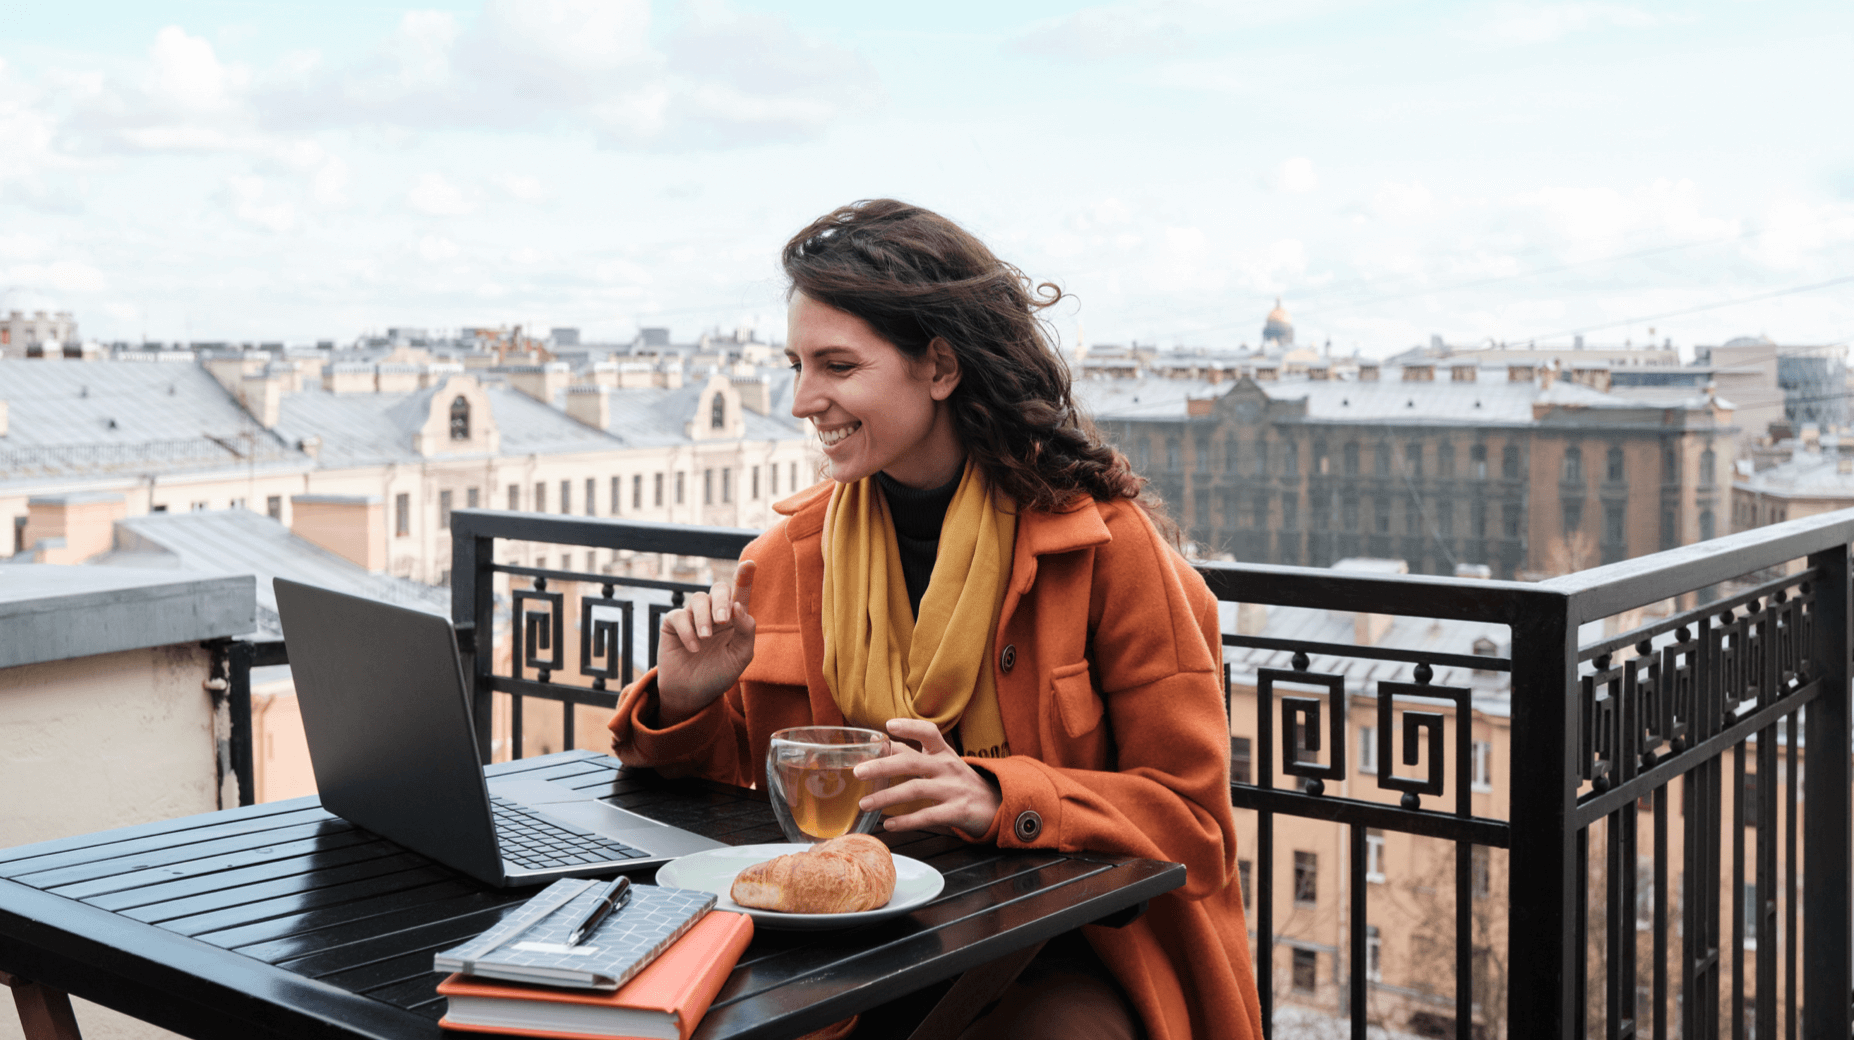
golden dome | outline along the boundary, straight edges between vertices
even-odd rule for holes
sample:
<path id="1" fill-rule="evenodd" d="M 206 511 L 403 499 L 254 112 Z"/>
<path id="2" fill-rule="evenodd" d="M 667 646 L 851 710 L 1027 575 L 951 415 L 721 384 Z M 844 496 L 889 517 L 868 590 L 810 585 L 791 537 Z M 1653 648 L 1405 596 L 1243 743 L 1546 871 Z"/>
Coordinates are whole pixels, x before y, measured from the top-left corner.
<path id="1" fill-rule="evenodd" d="M 1272 342 L 1282 344 L 1292 344 L 1294 340 L 1293 325 L 1278 296 L 1275 307 L 1267 316 L 1262 334 L 1263 343 Z"/>

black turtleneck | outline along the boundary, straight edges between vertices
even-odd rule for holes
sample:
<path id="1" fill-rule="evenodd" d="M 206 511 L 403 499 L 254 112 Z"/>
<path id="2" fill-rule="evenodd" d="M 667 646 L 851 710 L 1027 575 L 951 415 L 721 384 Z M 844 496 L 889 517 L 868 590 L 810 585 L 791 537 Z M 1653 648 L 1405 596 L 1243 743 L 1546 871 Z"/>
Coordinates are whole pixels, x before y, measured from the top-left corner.
<path id="1" fill-rule="evenodd" d="M 878 480 L 888 505 L 896 533 L 901 563 L 911 608 L 916 616 L 931 577 L 937 556 L 938 543 L 945 514 L 956 491 L 963 473 L 941 487 L 923 490 L 910 488 L 897 482 L 883 472 L 877 472 Z"/>

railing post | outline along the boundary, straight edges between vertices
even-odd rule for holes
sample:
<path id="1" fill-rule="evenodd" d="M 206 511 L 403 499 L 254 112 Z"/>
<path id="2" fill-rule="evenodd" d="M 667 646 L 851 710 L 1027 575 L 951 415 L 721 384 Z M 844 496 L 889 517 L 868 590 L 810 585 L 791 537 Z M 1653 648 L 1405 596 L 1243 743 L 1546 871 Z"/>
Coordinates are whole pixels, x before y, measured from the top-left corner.
<path id="1" fill-rule="evenodd" d="M 472 644 L 465 670 L 469 679 L 473 722 L 480 760 L 485 766 L 493 760 L 493 693 L 490 682 L 494 658 L 494 574 L 489 569 L 493 561 L 493 537 L 476 533 L 466 515 L 452 512 L 452 612 L 454 625 L 471 624 Z"/>
<path id="2" fill-rule="evenodd" d="M 1508 990 L 1508 1035 L 1516 1040 L 1551 1037 L 1569 1040 L 1575 1032 L 1577 979 L 1582 964 L 1574 930 L 1576 901 L 1585 897 L 1576 885 L 1575 836 L 1572 825 L 1576 791 L 1577 633 L 1569 597 L 1542 594 L 1518 604 L 1509 624 L 1512 635 L 1511 817 Z"/>
<path id="3" fill-rule="evenodd" d="M 1854 964 L 1851 954 L 1850 847 L 1850 721 L 1849 717 L 1850 563 L 1847 544 L 1810 555 L 1808 564 L 1822 572 L 1814 593 L 1816 644 L 1809 650 L 1809 671 L 1824 688 L 1806 710 L 1805 748 L 1809 749 L 1803 795 L 1805 932 L 1803 938 L 1803 1037 L 1846 1037 L 1850 1035 L 1850 989 Z"/>
<path id="4" fill-rule="evenodd" d="M 238 788 L 238 804 L 243 807 L 255 804 L 251 672 L 257 654 L 251 642 L 235 638 L 227 648 L 227 703 L 230 727 L 229 757 Z"/>

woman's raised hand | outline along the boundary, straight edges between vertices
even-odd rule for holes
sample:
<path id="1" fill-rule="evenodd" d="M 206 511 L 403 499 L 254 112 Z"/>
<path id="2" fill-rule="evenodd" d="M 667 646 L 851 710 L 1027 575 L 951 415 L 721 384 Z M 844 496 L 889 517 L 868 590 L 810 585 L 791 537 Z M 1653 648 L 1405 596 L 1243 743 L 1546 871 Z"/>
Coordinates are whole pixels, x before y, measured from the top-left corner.
<path id="1" fill-rule="evenodd" d="M 685 607 L 666 613 L 660 626 L 658 666 L 659 723 L 670 726 L 699 712 L 735 684 L 753 658 L 755 622 L 748 610 L 756 564 L 748 560 L 740 565 L 732 582 L 716 582 L 708 593 L 691 593 Z"/>
<path id="2" fill-rule="evenodd" d="M 970 835 L 984 835 L 1002 802 L 999 787 L 955 754 L 933 722 L 897 718 L 886 723 L 890 736 L 920 744 L 921 751 L 895 741 L 888 756 L 858 765 L 854 771 L 858 779 L 908 778 L 862 798 L 859 808 L 868 811 L 920 800 L 935 802 L 931 806 L 884 820 L 885 829 L 892 831 L 956 827 Z"/>

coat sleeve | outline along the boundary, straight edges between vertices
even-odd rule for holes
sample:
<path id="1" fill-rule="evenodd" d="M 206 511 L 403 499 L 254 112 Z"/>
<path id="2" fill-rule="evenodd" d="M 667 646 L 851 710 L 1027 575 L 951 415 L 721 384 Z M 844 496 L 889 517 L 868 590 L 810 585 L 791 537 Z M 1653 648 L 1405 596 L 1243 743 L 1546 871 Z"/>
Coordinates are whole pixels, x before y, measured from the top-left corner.
<path id="1" fill-rule="evenodd" d="M 668 778 L 698 775 L 743 787 L 755 782 L 748 752 L 748 735 L 741 684 L 737 683 L 700 712 L 671 726 L 658 726 L 657 670 L 653 668 L 620 694 L 617 710 L 609 725 L 613 735 L 613 754 L 628 766 L 652 767 Z"/>
<path id="2" fill-rule="evenodd" d="M 1235 874 L 1236 839 L 1229 787 L 1227 721 L 1221 683 L 1221 644 L 1216 601 L 1194 569 L 1159 538 L 1142 512 L 1131 506 L 1108 518 L 1114 542 L 1096 551 L 1091 581 L 1089 669 L 1105 707 L 1114 767 L 1111 771 L 1063 767 L 1023 755 L 976 762 L 998 777 L 1003 803 L 986 837 L 1007 848 L 1052 847 L 1067 851 L 1088 850 L 1180 862 L 1188 868 L 1184 898 L 1201 899 L 1224 889 Z"/>

